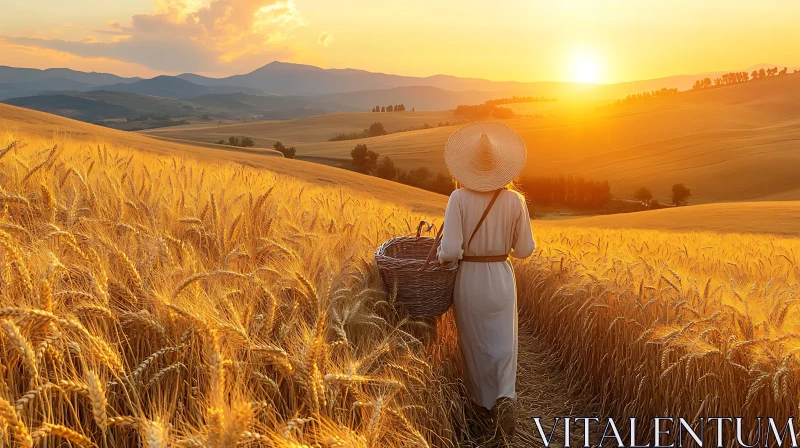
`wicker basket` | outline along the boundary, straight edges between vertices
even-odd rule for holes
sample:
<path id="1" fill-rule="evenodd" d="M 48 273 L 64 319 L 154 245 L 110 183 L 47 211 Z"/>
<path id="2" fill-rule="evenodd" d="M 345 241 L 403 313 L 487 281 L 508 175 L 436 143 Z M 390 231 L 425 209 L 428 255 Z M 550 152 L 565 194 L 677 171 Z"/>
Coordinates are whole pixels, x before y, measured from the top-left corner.
<path id="1" fill-rule="evenodd" d="M 458 267 L 457 261 L 444 264 L 436 263 L 435 253 L 441 238 L 441 229 L 436 238 L 419 236 L 424 224 L 429 231 L 433 226 L 423 220 L 418 227 L 416 235 L 392 238 L 379 246 L 375 254 L 376 262 L 386 289 L 390 293 L 396 290 L 396 303 L 402 306 L 411 316 L 420 317 L 438 316 L 446 312 L 451 305 Z"/>

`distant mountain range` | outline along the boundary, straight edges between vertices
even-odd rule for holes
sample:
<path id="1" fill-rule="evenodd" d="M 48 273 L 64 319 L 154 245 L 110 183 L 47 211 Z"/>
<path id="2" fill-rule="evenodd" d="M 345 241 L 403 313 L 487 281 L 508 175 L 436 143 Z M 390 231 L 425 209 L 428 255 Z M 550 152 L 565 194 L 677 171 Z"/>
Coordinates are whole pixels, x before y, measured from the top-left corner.
<path id="1" fill-rule="evenodd" d="M 91 90 L 98 90 L 122 92 L 163 97 L 182 99 L 211 94 L 218 94 L 241 93 L 259 94 L 264 93 L 260 90 L 246 87 L 225 85 L 206 86 L 194 83 L 177 77 L 169 76 L 159 76 L 155 78 L 125 83 L 125 82 L 95 87 Z"/>
<path id="2" fill-rule="evenodd" d="M 464 78 L 446 75 L 438 75 L 427 77 L 413 77 L 371 72 L 353 69 L 324 69 L 314 66 L 280 62 L 273 62 L 249 73 L 221 78 L 212 78 L 190 73 L 173 76 L 160 76 L 147 80 L 136 77 L 127 78 L 105 73 L 89 73 L 66 69 L 53 69 L 41 70 L 0 66 L 0 99 L 54 91 L 97 89 L 123 91 L 124 85 L 137 84 L 126 88 L 127 92 L 174 97 L 179 94 L 184 97 L 216 93 L 264 93 L 278 95 L 316 95 L 389 89 L 401 87 L 432 87 L 452 91 L 473 91 L 504 92 L 522 95 L 555 96 L 565 99 L 589 96 L 600 99 L 612 99 L 632 93 L 638 93 L 663 87 L 689 89 L 696 78 L 714 77 L 724 72 L 716 72 L 674 76 L 614 84 L 581 84 L 562 82 L 500 82 L 474 78 Z M 761 64 L 743 70 L 750 71 L 769 64 Z M 202 87 L 212 88 L 205 91 Z"/>
<path id="3" fill-rule="evenodd" d="M 706 77 L 717 78 L 722 72 L 683 75 L 614 84 L 583 84 L 560 82 L 498 82 L 481 79 L 439 75 L 427 77 L 412 77 L 348 69 L 327 69 L 306 65 L 278 62 L 272 62 L 250 73 L 222 78 L 212 78 L 190 73 L 173 76 L 158 76 L 151 79 L 127 78 L 105 73 L 88 73 L 67 69 L 53 69 L 41 70 L 0 66 L 0 101 L 81 119 L 122 118 L 152 113 L 153 101 L 135 95 L 177 100 L 172 103 L 162 101 L 157 108 L 170 116 L 209 107 L 209 111 L 231 117 L 254 115 L 273 118 L 293 118 L 327 112 L 367 110 L 376 105 L 400 104 L 419 110 L 437 110 L 450 109 L 460 104 L 475 104 L 491 99 L 516 95 L 554 97 L 560 100 L 610 100 L 636 93 L 666 88 L 690 89 L 695 80 Z M 763 64 L 745 69 L 749 71 L 771 65 Z M 106 96 L 89 95 L 89 92 L 107 92 Z M 118 117 L 106 116 L 107 113 L 119 113 Z M 202 105 L 209 100 L 214 106 Z M 179 104 L 180 100 L 191 104 Z"/>
<path id="4" fill-rule="evenodd" d="M 272 62 L 250 73 L 222 78 L 211 78 L 193 74 L 180 74 L 179 78 L 198 84 L 209 86 L 227 85 L 259 89 L 267 93 L 283 95 L 313 95 L 382 90 L 403 87 L 430 87 L 457 92 L 472 91 L 493 92 L 497 94 L 558 97 L 565 99 L 578 98 L 613 99 L 633 93 L 639 93 L 664 87 L 686 89 L 699 77 L 714 76 L 719 73 L 676 76 L 617 84 L 594 85 L 563 82 L 500 82 L 474 78 L 464 78 L 446 75 L 438 75 L 427 77 L 415 77 L 378 73 L 352 69 L 324 69 L 313 66 L 279 62 Z"/>
<path id="5" fill-rule="evenodd" d="M 98 85 L 121 83 L 133 83 L 143 79 L 138 77 L 126 78 L 111 74 L 92 72 L 83 72 L 62 68 L 56 68 L 43 70 L 35 69 L 0 66 L 0 100 L 7 98 L 72 90 L 89 90 Z"/>

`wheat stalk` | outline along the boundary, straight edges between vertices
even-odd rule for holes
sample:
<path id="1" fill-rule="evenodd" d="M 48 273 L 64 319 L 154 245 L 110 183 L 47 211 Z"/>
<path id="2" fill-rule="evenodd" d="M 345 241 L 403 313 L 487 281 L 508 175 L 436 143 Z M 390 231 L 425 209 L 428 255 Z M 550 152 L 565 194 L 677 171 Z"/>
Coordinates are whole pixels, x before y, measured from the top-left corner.
<path id="1" fill-rule="evenodd" d="M 42 439 L 48 436 L 55 436 L 60 437 L 70 442 L 75 445 L 85 447 L 89 447 L 94 445 L 92 441 L 88 437 L 73 430 L 65 426 L 47 423 L 45 423 L 31 434 L 32 442 L 37 445 Z"/>
<path id="2" fill-rule="evenodd" d="M 4 398 L 0 397 L 0 417 L 6 424 L 12 428 L 12 431 L 16 436 L 20 444 L 27 448 L 31 448 L 33 445 L 33 441 L 27 427 L 22 422 L 16 412 L 15 408 Z"/>

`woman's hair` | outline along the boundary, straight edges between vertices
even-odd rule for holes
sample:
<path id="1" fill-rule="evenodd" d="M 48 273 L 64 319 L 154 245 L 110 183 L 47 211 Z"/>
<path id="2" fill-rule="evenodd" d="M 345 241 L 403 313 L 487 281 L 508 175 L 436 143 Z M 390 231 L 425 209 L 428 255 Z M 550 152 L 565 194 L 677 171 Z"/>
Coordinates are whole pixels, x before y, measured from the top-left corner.
<path id="1" fill-rule="evenodd" d="M 524 194 L 520 185 L 519 179 L 517 178 L 508 183 L 507 185 L 502 188 L 513 191 L 523 196 L 524 196 Z"/>
<path id="2" fill-rule="evenodd" d="M 525 197 L 524 193 L 520 185 L 519 178 L 513 180 L 501 188 L 512 191 L 523 197 Z M 461 184 L 453 176 L 452 178 L 454 185 L 454 189 L 456 190 L 460 188 L 466 188 Z"/>

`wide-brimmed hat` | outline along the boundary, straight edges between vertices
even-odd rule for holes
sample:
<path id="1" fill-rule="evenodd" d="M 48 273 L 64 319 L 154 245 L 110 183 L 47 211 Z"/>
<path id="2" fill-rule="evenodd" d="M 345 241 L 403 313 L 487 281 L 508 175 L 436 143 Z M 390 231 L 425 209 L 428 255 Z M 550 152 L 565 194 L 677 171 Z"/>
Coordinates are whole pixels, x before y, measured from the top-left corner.
<path id="1" fill-rule="evenodd" d="M 462 185 L 468 189 L 481 192 L 497 190 L 504 187 L 517 177 L 525 164 L 527 153 L 525 144 L 519 134 L 504 124 L 497 122 L 478 122 L 463 127 L 454 133 L 446 142 L 444 154 L 446 164 L 453 177 Z"/>

